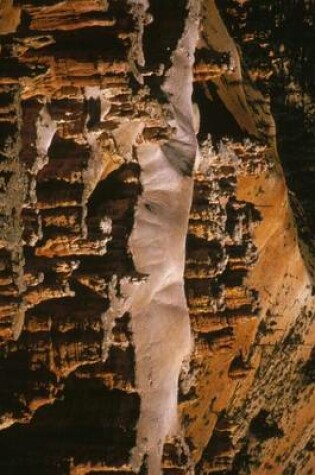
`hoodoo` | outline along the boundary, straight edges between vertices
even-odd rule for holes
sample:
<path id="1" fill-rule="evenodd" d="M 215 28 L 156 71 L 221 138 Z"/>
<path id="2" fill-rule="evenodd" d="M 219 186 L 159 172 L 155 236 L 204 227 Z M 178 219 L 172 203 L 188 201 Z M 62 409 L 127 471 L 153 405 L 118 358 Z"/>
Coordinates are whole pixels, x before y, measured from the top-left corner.
<path id="1" fill-rule="evenodd" d="M 311 475 L 315 468 L 314 354 L 315 350 L 315 221 L 314 217 L 315 85 L 314 81 L 315 7 L 311 0 L 1 0 L 0 11 L 0 473 L 6 475 L 267 475 Z"/>

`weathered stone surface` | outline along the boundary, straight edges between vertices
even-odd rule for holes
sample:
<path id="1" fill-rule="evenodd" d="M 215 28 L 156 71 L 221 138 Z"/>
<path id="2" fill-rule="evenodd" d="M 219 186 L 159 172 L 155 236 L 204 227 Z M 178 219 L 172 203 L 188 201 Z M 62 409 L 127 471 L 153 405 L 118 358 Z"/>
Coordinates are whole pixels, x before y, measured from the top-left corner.
<path id="1" fill-rule="evenodd" d="M 314 6 L 310 0 L 288 2 L 189 0 L 4 0 L 0 7 L 0 445 L 0 472 L 11 474 L 200 474 L 311 474 L 314 467 L 314 211 L 313 189 L 314 113 Z"/>

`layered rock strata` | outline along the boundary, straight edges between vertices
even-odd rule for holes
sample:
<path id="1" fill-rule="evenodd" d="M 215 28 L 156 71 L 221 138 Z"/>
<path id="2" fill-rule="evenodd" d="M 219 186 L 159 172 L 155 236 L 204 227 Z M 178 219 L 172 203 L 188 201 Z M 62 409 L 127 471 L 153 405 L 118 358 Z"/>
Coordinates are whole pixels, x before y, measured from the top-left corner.
<path id="1" fill-rule="evenodd" d="M 284 50 L 280 44 L 279 21 L 285 29 L 299 2 L 291 2 L 287 13 L 283 1 L 271 6 L 253 1 L 149 0 L 5 0 L 0 7 L 0 183 L 1 189 L 0 234 L 0 421 L 1 473 L 64 474 L 266 474 L 311 474 L 314 466 L 314 311 L 311 135 L 313 92 L 309 66 L 311 50 L 303 36 L 302 60 L 283 33 Z M 303 120 L 297 140 L 286 131 L 293 110 L 298 109 L 296 81 L 303 94 Z M 299 19 L 311 36 L 312 4 L 304 0 Z M 283 71 L 293 80 L 282 90 Z"/>

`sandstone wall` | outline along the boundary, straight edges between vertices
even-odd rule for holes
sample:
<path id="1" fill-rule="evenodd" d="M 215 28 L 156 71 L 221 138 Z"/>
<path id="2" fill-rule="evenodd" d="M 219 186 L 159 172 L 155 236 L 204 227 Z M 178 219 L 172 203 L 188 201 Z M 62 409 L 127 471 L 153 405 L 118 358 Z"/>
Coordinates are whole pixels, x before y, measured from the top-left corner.
<path id="1" fill-rule="evenodd" d="M 0 366 L 0 472 L 7 474 L 201 474 L 311 475 L 314 469 L 314 164 L 314 78 L 313 71 L 314 5 L 309 0 L 285 2 L 221 0 L 3 0 L 0 6 Z"/>

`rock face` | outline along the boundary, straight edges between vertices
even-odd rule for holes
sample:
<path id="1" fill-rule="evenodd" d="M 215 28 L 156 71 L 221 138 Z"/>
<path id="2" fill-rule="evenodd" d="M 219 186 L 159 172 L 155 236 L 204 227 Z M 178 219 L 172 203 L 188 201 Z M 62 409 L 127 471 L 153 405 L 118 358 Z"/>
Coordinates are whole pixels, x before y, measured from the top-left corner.
<path id="1" fill-rule="evenodd" d="M 314 231 L 314 4 L 307 0 L 284 1 L 188 0 L 3 0 L 0 6 L 0 367 L 0 472 L 6 474 L 202 474 L 312 475 L 314 468 Z"/>

